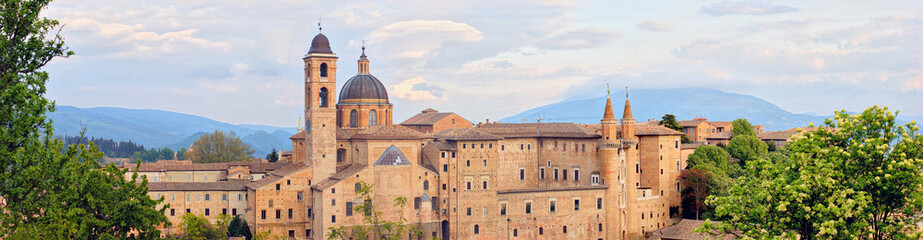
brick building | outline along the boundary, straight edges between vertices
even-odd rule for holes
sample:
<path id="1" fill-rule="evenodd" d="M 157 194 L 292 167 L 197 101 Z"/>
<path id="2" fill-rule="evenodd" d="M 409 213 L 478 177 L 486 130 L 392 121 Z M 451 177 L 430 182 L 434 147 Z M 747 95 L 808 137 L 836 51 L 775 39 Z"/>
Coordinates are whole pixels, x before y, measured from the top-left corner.
<path id="1" fill-rule="evenodd" d="M 372 203 L 389 220 L 405 219 L 423 229 L 426 237 L 449 239 L 642 239 L 644 234 L 672 224 L 670 216 L 678 213 L 680 204 L 678 177 L 685 164 L 681 159 L 680 132 L 654 125 L 636 125 L 627 94 L 621 120 L 616 118 L 609 98 L 599 124 L 547 123 L 488 123 L 475 125 L 454 113 L 443 113 L 428 109 L 397 126 L 392 122 L 393 107 L 381 82 L 370 73 L 369 61 L 363 50 L 356 75 L 347 81 L 337 97 L 336 56 L 330 49 L 327 37 L 320 33 L 312 40 L 311 49 L 305 56 L 305 118 L 303 130 L 292 136 L 293 154 L 278 163 L 189 164 L 148 174 L 155 182 L 171 176 L 191 183 L 152 183 L 151 196 L 170 194 L 184 198 L 167 201 L 197 215 L 230 207 L 246 218 L 253 232 L 267 232 L 301 239 L 323 239 L 331 227 L 360 224 L 363 217 L 353 213 L 352 207 L 365 202 L 355 196 L 357 182 L 374 183 Z M 196 201 L 194 196 L 228 194 L 229 203 Z M 391 201 L 399 195 L 411 200 L 406 208 L 395 208 Z M 246 208 L 237 201 L 242 193 Z M 197 183 L 198 178 L 210 183 Z"/>

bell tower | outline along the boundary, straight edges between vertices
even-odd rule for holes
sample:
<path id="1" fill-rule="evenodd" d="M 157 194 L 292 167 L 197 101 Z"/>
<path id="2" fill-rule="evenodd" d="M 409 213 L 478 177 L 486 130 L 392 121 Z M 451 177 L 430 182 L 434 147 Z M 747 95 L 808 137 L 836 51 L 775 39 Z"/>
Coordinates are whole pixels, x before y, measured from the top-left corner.
<path id="1" fill-rule="evenodd" d="M 335 174 L 336 168 L 336 106 L 334 102 L 336 92 L 336 64 L 338 57 L 332 52 L 327 37 L 320 33 L 313 38 L 309 52 L 304 56 L 305 86 L 305 129 L 307 133 L 305 141 L 305 162 L 313 166 L 313 178 L 323 180 Z"/>

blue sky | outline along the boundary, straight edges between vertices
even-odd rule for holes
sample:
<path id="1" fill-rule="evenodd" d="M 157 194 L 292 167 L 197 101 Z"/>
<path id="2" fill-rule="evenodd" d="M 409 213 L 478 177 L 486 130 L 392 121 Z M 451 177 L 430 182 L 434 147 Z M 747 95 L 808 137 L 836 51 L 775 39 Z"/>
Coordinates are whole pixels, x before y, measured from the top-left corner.
<path id="1" fill-rule="evenodd" d="M 472 121 L 500 119 L 531 108 L 567 99 L 605 95 L 605 84 L 638 89 L 703 87 L 757 96 L 795 113 L 808 112 L 827 115 L 840 108 L 858 112 L 873 104 L 886 105 L 907 115 L 923 115 L 923 2 L 911 1 L 518 1 L 148 1 L 57 0 L 44 13 L 61 21 L 66 43 L 78 55 L 65 59 L 56 59 L 46 68 L 52 75 L 47 95 L 61 105 L 160 109 L 203 116 L 230 123 L 295 126 L 303 111 L 303 58 L 321 20 L 334 52 L 340 57 L 337 68 L 340 85 L 356 73 L 356 62 L 364 38 L 373 74 L 383 81 L 395 106 L 395 122 L 400 122 L 427 107 L 456 112 Z"/>

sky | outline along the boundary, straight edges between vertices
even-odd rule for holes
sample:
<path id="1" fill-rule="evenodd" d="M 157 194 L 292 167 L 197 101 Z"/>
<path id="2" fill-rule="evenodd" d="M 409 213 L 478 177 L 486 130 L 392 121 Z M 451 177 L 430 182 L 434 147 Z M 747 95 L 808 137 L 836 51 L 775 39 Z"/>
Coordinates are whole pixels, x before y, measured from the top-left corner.
<path id="1" fill-rule="evenodd" d="M 608 82 L 615 89 L 709 88 L 762 98 L 792 112 L 829 115 L 839 108 L 858 112 L 874 104 L 889 106 L 903 115 L 923 116 L 923 0 L 864 1 L 575 1 L 553 0 L 491 1 L 298 1 L 292 0 L 238 1 L 55 0 L 43 14 L 61 21 L 65 43 L 77 55 L 53 60 L 45 69 L 51 74 L 47 95 L 59 105 L 156 109 L 192 114 L 234 124 L 255 124 L 294 127 L 303 113 L 303 60 L 320 23 L 338 58 L 338 88 L 356 73 L 363 40 L 371 63 L 370 70 L 388 89 L 396 124 L 427 108 L 457 113 L 473 122 L 506 117 L 532 108 L 564 100 L 603 96 Z"/>

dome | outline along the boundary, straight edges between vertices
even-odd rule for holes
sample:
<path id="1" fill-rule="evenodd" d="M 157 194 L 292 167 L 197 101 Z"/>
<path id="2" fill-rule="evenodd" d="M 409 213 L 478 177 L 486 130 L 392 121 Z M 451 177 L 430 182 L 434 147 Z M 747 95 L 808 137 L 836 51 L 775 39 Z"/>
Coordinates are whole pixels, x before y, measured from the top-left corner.
<path id="1" fill-rule="evenodd" d="M 352 103 L 375 104 L 388 104 L 388 95 L 386 89 L 383 85 L 377 78 L 370 74 L 357 74 L 357 75 L 349 79 L 343 86 L 339 96 L 339 103 Z"/>
<path id="2" fill-rule="evenodd" d="M 333 53 L 330 47 L 329 41 L 326 36 L 321 33 L 320 33 L 314 37 L 312 41 L 310 50 L 309 50 L 308 54 L 317 53 L 322 53 L 331 54 Z"/>

